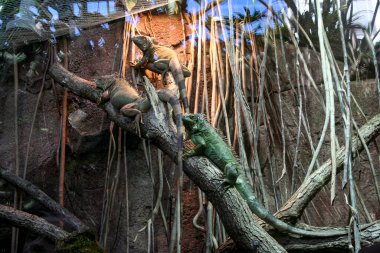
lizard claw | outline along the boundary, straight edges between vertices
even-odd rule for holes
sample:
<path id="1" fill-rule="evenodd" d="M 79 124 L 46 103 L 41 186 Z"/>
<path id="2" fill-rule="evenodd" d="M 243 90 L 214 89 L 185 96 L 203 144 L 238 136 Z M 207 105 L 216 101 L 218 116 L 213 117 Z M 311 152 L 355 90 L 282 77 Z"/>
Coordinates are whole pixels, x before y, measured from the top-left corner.
<path id="1" fill-rule="evenodd" d="M 225 194 L 229 188 L 233 187 L 227 180 L 223 180 L 223 181 L 218 188 L 219 191 L 223 192 L 223 194 Z"/>
<path id="2" fill-rule="evenodd" d="M 134 121 L 134 125 L 136 129 L 138 136 L 141 137 L 140 125 L 139 125 L 141 121 L 142 124 L 142 119 L 141 114 L 137 114 L 135 117 Z"/>
<path id="3" fill-rule="evenodd" d="M 192 156 L 192 150 L 187 148 L 184 148 L 183 155 L 182 154 L 183 158 L 188 158 Z"/>

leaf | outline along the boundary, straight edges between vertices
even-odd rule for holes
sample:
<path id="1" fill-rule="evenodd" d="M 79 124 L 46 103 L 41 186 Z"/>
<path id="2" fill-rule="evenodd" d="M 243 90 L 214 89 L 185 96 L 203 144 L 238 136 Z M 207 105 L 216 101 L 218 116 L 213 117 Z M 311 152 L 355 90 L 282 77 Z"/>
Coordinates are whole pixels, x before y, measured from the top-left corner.
<path id="1" fill-rule="evenodd" d="M 133 8 L 134 8 L 138 1 L 139 0 L 125 0 L 125 5 L 127 9 L 128 12 L 131 12 Z"/>
<path id="2" fill-rule="evenodd" d="M 177 14 L 178 12 L 178 7 L 177 2 L 179 1 L 173 0 L 169 0 L 168 3 L 168 14 L 170 15 Z"/>

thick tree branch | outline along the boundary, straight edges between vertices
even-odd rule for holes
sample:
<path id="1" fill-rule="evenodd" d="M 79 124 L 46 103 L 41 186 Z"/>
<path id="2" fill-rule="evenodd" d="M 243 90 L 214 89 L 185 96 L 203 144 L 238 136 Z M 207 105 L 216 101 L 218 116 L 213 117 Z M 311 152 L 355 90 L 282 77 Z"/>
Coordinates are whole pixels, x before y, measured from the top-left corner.
<path id="1" fill-rule="evenodd" d="M 286 252 L 283 248 L 257 224 L 246 203 L 234 189 L 229 189 L 225 192 L 220 189 L 220 185 L 222 180 L 222 172 L 205 158 L 201 157 L 194 157 L 184 160 L 184 171 L 194 183 L 198 185 L 206 194 L 215 207 L 223 222 L 226 228 L 228 233 L 238 245 L 245 249 L 254 250 L 253 241 L 258 239 L 261 243 L 260 248 L 260 252 Z M 291 222 L 298 218 L 308 203 L 329 179 L 331 172 L 331 161 L 327 163 L 310 176 L 310 177 L 300 188 L 281 210 L 278 214 L 280 218 L 290 217 Z M 176 135 L 170 124 L 168 115 L 165 115 L 165 121 L 158 121 L 155 117 L 152 109 L 143 115 L 144 123 L 140 127 L 142 137 L 151 139 L 152 143 L 162 150 L 176 161 L 177 152 L 176 145 L 177 140 Z M 79 82 L 75 75 L 66 76 L 65 74 L 56 75 L 55 71 L 67 71 L 53 65 L 52 69 L 50 73 L 53 78 L 64 86 L 74 91 L 78 95 L 96 102 L 100 96 L 96 91 L 91 91 L 86 87 L 86 91 L 82 91 L 80 87 L 89 86 L 87 82 Z M 104 108 L 111 120 L 127 131 L 134 132 L 134 127 L 130 119 L 121 115 L 109 102 Z M 366 142 L 378 134 L 380 123 L 380 115 L 374 118 L 360 130 Z M 353 153 L 359 152 L 362 148 L 360 141 L 356 137 L 353 141 Z M 342 163 L 340 156 L 342 152 L 339 151 L 337 164 L 341 167 Z M 61 83 L 61 79 L 65 79 L 65 83 Z M 311 239 L 303 241 L 311 243 Z M 294 240 L 287 237 L 289 241 Z M 334 241 L 340 238 L 333 238 Z M 289 212 L 296 210 L 295 213 Z"/>
<path id="2" fill-rule="evenodd" d="M 30 214 L 4 205 L 0 205 L 0 220 L 4 220 L 18 227 L 22 227 L 27 229 L 35 233 L 48 238 L 54 241 L 62 240 L 68 237 L 70 234 L 56 226 L 49 223 L 45 220 L 35 215 Z"/>
<path id="3" fill-rule="evenodd" d="M 226 191 L 221 191 L 220 186 L 222 179 L 222 174 L 219 169 L 212 164 L 205 158 L 198 157 L 184 160 L 184 171 L 194 183 L 198 185 L 206 194 L 215 207 L 221 218 L 224 222 L 228 233 L 240 247 L 252 252 L 255 248 L 253 244 L 254 240 L 260 240 L 260 252 L 286 252 L 281 245 L 280 245 L 268 234 L 262 228 L 255 220 L 246 203 L 234 189 L 229 189 Z M 152 109 L 143 115 L 143 124 L 140 125 L 141 135 L 144 138 L 150 138 L 151 142 L 176 161 L 178 151 L 176 147 L 177 138 L 175 132 L 169 123 L 171 118 L 165 113 L 164 120 L 157 120 Z M 49 71 L 51 76 L 58 82 L 78 95 L 94 102 L 98 101 L 100 94 L 95 91 L 89 90 L 88 85 L 89 81 L 83 82 L 73 74 L 67 75 L 67 71 L 55 63 Z M 134 126 L 129 118 L 122 116 L 109 102 L 103 107 L 108 114 L 109 118 L 126 131 L 135 132 Z"/>
<path id="4" fill-rule="evenodd" d="M 38 235 L 48 238 L 58 244 L 57 252 L 62 253 L 74 252 L 81 253 L 93 252 L 94 253 L 100 253 L 105 252 L 97 244 L 94 236 L 87 232 L 88 228 L 76 217 L 66 209 L 61 207 L 51 198 L 31 183 L 21 178 L 2 168 L 0 168 L 0 178 L 2 178 L 14 186 L 24 191 L 47 208 L 64 219 L 65 225 L 71 225 L 75 232 L 69 233 L 58 227 L 35 215 L 6 206 L 0 204 L 0 220 L 5 221 L 14 226 L 25 228 Z"/>
<path id="5" fill-rule="evenodd" d="M 308 204 L 321 189 L 328 183 L 331 178 L 331 173 L 332 169 L 331 160 L 328 160 L 319 168 L 313 173 L 312 173 L 308 179 L 304 181 L 298 189 L 276 214 L 277 217 L 285 221 L 292 222 L 297 221 L 300 217 Z M 367 144 L 380 134 L 380 114 L 375 116 L 359 129 L 361 135 Z M 352 153 L 354 158 L 364 149 L 363 144 L 357 135 L 352 140 Z M 336 159 L 337 172 L 340 172 L 343 168 L 345 147 L 343 147 L 337 152 Z"/>
<path id="6" fill-rule="evenodd" d="M 217 168 L 207 159 L 203 157 L 193 157 L 188 159 L 184 163 L 184 171 L 197 185 L 206 195 L 218 212 L 228 233 L 238 245 L 247 247 L 252 245 L 255 239 L 260 242 L 260 252 L 286 252 L 272 237 L 268 236 L 267 232 L 256 222 L 249 208 L 234 187 L 226 191 L 220 188 L 223 181 L 223 173 Z"/>
<path id="7" fill-rule="evenodd" d="M 340 236 L 342 237 L 328 238 L 323 240 L 311 239 L 300 238 L 278 237 L 275 238 L 283 245 L 285 245 L 286 250 L 292 250 L 292 251 L 296 250 L 303 251 L 307 248 L 309 250 L 316 250 L 339 249 L 348 249 L 348 245 L 349 245 L 347 236 Z M 360 232 L 362 246 L 366 246 L 371 245 L 375 243 L 380 243 L 380 223 L 379 221 L 369 226 L 367 225 L 361 225 L 367 227 Z"/>
<path id="8" fill-rule="evenodd" d="M 85 79 L 79 77 L 65 69 L 62 65 L 57 63 L 52 65 L 49 69 L 50 75 L 64 87 L 68 88 L 72 92 L 79 96 L 87 99 L 95 103 L 100 102 L 101 95 L 100 91 L 95 89 L 96 85 L 95 82 L 91 82 Z"/>
<path id="9" fill-rule="evenodd" d="M 31 197 L 39 202 L 48 209 L 54 213 L 59 215 L 64 218 L 67 223 L 73 227 L 76 231 L 81 232 L 88 230 L 87 226 L 84 225 L 78 218 L 65 208 L 61 207 L 57 202 L 50 198 L 47 194 L 42 191 L 37 187 L 28 181 L 27 181 L 0 167 L 0 178 L 2 178 L 14 186 L 20 189 L 26 193 Z"/>

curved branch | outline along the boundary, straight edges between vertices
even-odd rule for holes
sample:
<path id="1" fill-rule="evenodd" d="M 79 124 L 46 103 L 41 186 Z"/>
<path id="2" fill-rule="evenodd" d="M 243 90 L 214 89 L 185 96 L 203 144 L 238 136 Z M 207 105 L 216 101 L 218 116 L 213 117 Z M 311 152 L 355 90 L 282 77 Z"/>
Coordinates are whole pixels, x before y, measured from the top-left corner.
<path id="1" fill-rule="evenodd" d="M 78 218 L 67 209 L 62 207 L 55 201 L 37 187 L 28 181 L 21 178 L 10 172 L 5 170 L 4 168 L 0 167 L 0 178 L 2 178 L 14 186 L 20 189 L 29 195 L 34 199 L 38 201 L 44 206 L 48 209 L 56 214 L 60 215 L 61 217 L 65 218 L 65 222 L 67 222 L 72 225 L 75 230 L 81 232 L 88 230 L 87 226 L 82 223 Z"/>
<path id="2" fill-rule="evenodd" d="M 286 252 L 284 248 L 277 243 L 255 220 L 247 204 L 240 196 L 234 187 L 225 191 L 221 188 L 221 184 L 223 181 L 223 173 L 217 168 L 207 159 L 203 157 L 193 157 L 187 159 L 184 163 L 184 171 L 189 177 L 206 195 L 218 212 L 228 233 L 239 246 L 248 249 L 253 247 L 254 240 L 259 241 L 260 252 Z"/>
<path id="3" fill-rule="evenodd" d="M 79 96 L 87 99 L 95 103 L 100 102 L 101 95 L 100 91 L 96 90 L 96 86 L 95 82 L 92 82 L 82 78 L 65 69 L 61 64 L 55 63 L 49 69 L 49 74 L 58 82 L 64 87 L 69 89 L 72 92 Z"/>
<path id="4" fill-rule="evenodd" d="M 13 208 L 8 206 L 2 205 L 0 203 L 0 220 L 5 220 L 18 227 L 22 227 L 27 229 L 35 233 L 48 238 L 54 241 L 62 240 L 68 237 L 69 233 L 56 226 L 49 223 L 45 220 L 35 215 L 30 214 Z"/>
<path id="5" fill-rule="evenodd" d="M 297 250 L 301 251 L 306 249 L 310 250 L 321 250 L 334 249 L 338 250 L 347 249 L 349 244 L 347 236 L 340 236 L 342 237 L 329 238 L 322 240 L 309 239 L 301 238 L 293 238 L 285 237 L 281 238 L 281 237 L 276 238 L 279 242 L 286 246 L 284 247 L 288 250 L 296 251 Z M 365 229 L 360 232 L 361 242 L 363 247 L 376 243 L 380 243 L 380 221 L 377 222 L 370 225 L 363 225 L 364 227 L 367 226 Z"/>
<path id="6" fill-rule="evenodd" d="M 313 173 L 302 184 L 298 189 L 276 214 L 277 217 L 285 221 L 292 222 L 297 221 L 300 217 L 308 204 L 321 189 L 328 183 L 331 178 L 332 165 L 330 159 Z M 359 132 L 367 144 L 380 134 L 380 114 L 375 116 L 359 129 Z M 353 159 L 362 151 L 364 147 L 358 136 L 355 136 L 352 140 L 352 149 Z M 345 147 L 343 147 L 337 152 L 336 161 L 337 172 L 340 172 L 343 168 Z"/>

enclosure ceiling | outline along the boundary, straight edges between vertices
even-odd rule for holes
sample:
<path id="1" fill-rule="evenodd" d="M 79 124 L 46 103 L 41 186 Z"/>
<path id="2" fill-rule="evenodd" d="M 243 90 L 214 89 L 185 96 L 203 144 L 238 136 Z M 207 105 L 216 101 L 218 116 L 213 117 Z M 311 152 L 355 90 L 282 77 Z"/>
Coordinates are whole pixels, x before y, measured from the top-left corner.
<path id="1" fill-rule="evenodd" d="M 168 0 L 139 0 L 130 12 L 126 12 L 124 6 L 120 4 L 116 4 L 116 2 L 124 2 L 124 0 L 118 1 L 105 0 L 101 1 L 77 0 L 23 0 L 19 1 L 0 1 L 0 50 L 17 45 L 27 44 L 34 42 L 48 40 L 55 41 L 55 37 L 69 34 L 72 36 L 79 36 L 81 29 L 90 27 L 126 17 L 130 15 L 157 8 L 168 4 Z"/>

